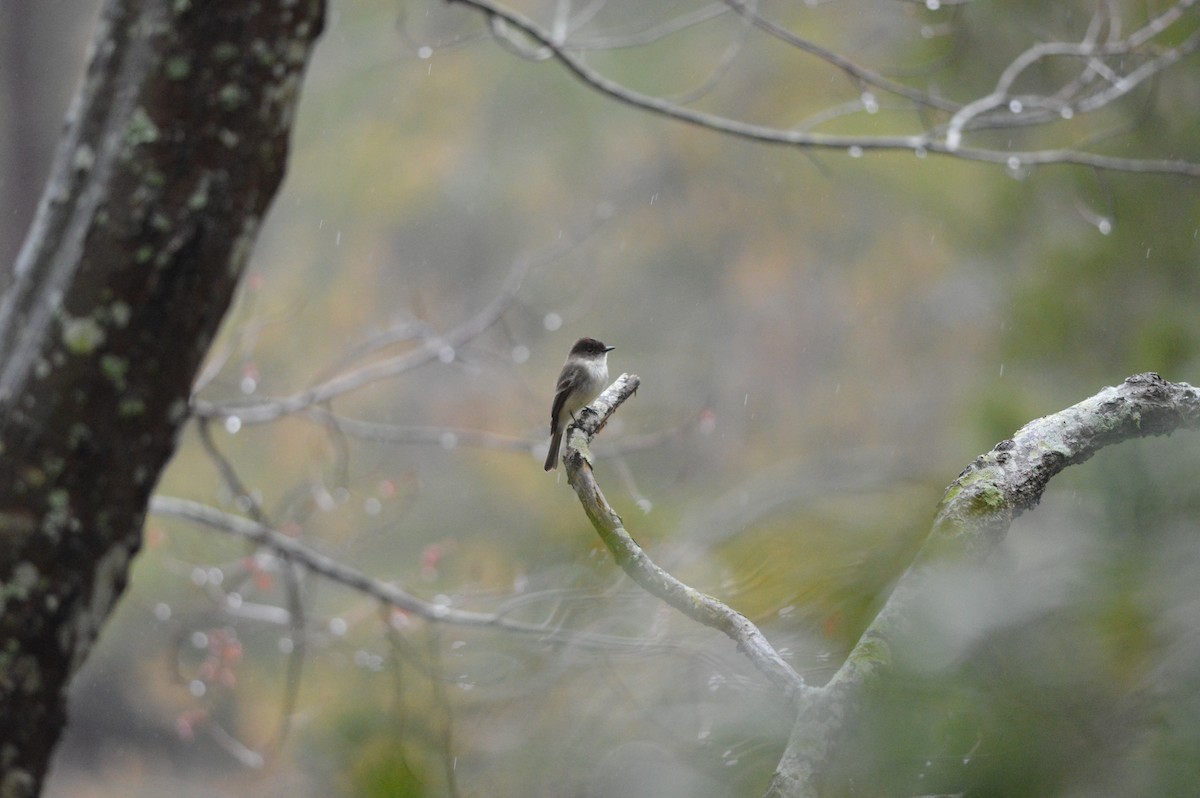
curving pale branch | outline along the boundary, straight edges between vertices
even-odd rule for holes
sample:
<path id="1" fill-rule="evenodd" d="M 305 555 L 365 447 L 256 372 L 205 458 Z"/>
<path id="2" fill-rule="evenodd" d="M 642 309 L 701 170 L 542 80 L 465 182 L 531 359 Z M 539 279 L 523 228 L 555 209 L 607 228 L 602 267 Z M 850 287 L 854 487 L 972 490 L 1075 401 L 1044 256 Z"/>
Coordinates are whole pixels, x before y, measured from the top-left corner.
<path id="1" fill-rule="evenodd" d="M 623 374 L 580 414 L 578 423 L 568 429 L 566 448 L 563 457 L 569 482 L 578 496 L 585 511 L 599 535 L 625 573 L 644 589 L 695 621 L 719 630 L 729 636 L 757 669 L 790 700 L 798 702 L 812 689 L 775 649 L 751 621 L 722 602 L 683 583 L 654 563 L 624 528 L 622 520 L 605 498 L 594 477 L 590 462 L 589 442 L 620 404 L 635 393 L 641 381 L 636 375 Z"/>
<path id="2" fill-rule="evenodd" d="M 969 146 L 963 142 L 965 133 L 1019 126 L 1048 125 L 1105 107 L 1200 50 L 1200 33 L 1172 47 L 1158 46 L 1159 37 L 1188 16 L 1184 13 L 1199 0 L 1181 0 L 1124 39 L 1097 43 L 1099 14 L 1080 43 L 1050 42 L 1034 45 L 1016 58 L 1002 73 L 993 92 L 968 103 L 957 103 L 890 79 L 793 33 L 741 0 L 726 0 L 729 7 L 772 37 L 816 57 L 845 74 L 854 84 L 870 87 L 909 103 L 914 112 L 921 109 L 949 116 L 949 120 L 900 135 L 851 135 L 822 133 L 805 126 L 787 128 L 758 124 L 693 108 L 674 100 L 637 91 L 590 66 L 585 55 L 597 46 L 595 40 L 572 40 L 566 33 L 571 26 L 548 28 L 529 16 L 491 0 L 451 0 L 476 9 L 488 18 L 498 43 L 519 55 L 535 60 L 555 59 L 583 84 L 626 105 L 718 132 L 763 143 L 810 149 L 828 149 L 857 154 L 870 150 L 943 155 L 1003 165 L 1012 171 L 1035 165 L 1065 164 L 1115 171 L 1200 177 L 1200 162 L 1183 158 L 1138 158 L 1111 156 L 1076 147 L 1017 149 Z M 1051 58 L 1074 58 L 1080 62 L 1080 74 L 1046 95 L 1010 93 L 1015 80 L 1033 65 Z M 1116 18 L 1106 20 L 1111 31 L 1120 23 Z M 1135 64 L 1124 73 L 1120 62 Z"/>

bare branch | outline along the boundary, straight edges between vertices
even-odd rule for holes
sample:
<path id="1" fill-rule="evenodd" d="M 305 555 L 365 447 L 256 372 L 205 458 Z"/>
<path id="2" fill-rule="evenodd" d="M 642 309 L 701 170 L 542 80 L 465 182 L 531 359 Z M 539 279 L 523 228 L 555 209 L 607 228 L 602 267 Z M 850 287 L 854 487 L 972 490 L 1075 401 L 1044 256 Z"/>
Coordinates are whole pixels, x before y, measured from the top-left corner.
<path id="1" fill-rule="evenodd" d="M 729 13 L 730 10 L 725 3 L 715 2 L 687 13 L 679 15 L 666 21 L 625 34 L 590 38 L 580 36 L 571 40 L 572 47 L 584 50 L 610 50 L 645 46 L 667 38 L 688 29 Z"/>
<path id="2" fill-rule="evenodd" d="M 395 377 L 436 360 L 451 362 L 456 358 L 456 351 L 496 325 L 514 302 L 524 279 L 530 270 L 556 259 L 578 246 L 611 217 L 611 208 L 601 204 L 575 234 L 563 238 L 539 252 L 517 258 L 496 295 L 475 315 L 441 336 L 422 322 L 408 321 L 396 324 L 366 339 L 342 358 L 342 368 L 336 369 L 336 373 L 313 386 L 284 397 L 259 397 L 221 402 L 214 402 L 193 396 L 191 408 L 195 415 L 206 418 L 236 418 L 240 424 L 260 424 L 326 404 L 336 398 L 382 380 Z M 393 344 L 414 339 L 418 341 L 416 347 L 408 352 L 354 368 L 345 365 Z"/>
<path id="3" fill-rule="evenodd" d="M 243 425 L 268 422 L 322 403 L 380 380 L 397 376 L 437 359 L 453 358 L 455 350 L 480 335 L 496 323 L 514 299 L 529 266 L 527 259 L 520 259 L 511 271 L 497 296 L 474 316 L 442 336 L 429 337 L 411 351 L 342 373 L 317 385 L 286 397 L 245 402 L 216 403 L 194 398 L 192 405 L 193 413 L 203 417 L 236 417 Z"/>
<path id="4" fill-rule="evenodd" d="M 579 422 L 568 429 L 568 442 L 564 456 L 569 482 L 578 496 L 585 511 L 601 538 L 625 573 L 644 589 L 697 622 L 721 631 L 734 640 L 739 649 L 766 678 L 790 700 L 797 701 L 810 689 L 802 678 L 779 654 L 750 620 L 718 600 L 683 583 L 655 564 L 626 531 L 621 519 L 604 497 L 595 479 L 590 463 L 589 443 L 619 405 L 635 393 L 641 381 L 636 375 L 623 374 L 581 413 Z"/>
<path id="5" fill-rule="evenodd" d="M 1050 479 L 1068 466 L 1084 462 L 1103 447 L 1135 438 L 1170 434 L 1178 429 L 1200 429 L 1200 390 L 1188 384 L 1167 382 L 1155 373 L 1135 375 L 1063 411 L 1035 420 L 970 464 L 947 489 L 925 545 L 837 673 L 802 706 L 768 796 L 815 796 L 815 780 L 825 762 L 832 741 L 842 734 L 866 703 L 870 687 L 893 668 L 892 646 L 904 637 L 904 630 L 933 575 L 947 562 L 982 562 L 1003 540 L 1015 516 L 1037 505 Z"/>
<path id="6" fill-rule="evenodd" d="M 525 597 L 518 597 L 497 612 L 478 612 L 459 609 L 421 599 L 396 585 L 376 579 L 329 556 L 320 553 L 291 537 L 245 517 L 225 512 L 211 506 L 185 499 L 160 495 L 152 498 L 148 511 L 156 515 L 184 520 L 261 545 L 311 572 L 391 607 L 427 621 L 477 628 L 489 628 L 533 636 L 543 641 L 568 643 L 599 651 L 624 651 L 643 653 L 656 647 L 670 648 L 670 645 L 647 639 L 639 639 L 523 622 L 507 617 L 523 605 Z M 292 623 L 281 615 L 278 621 Z"/>
<path id="7" fill-rule="evenodd" d="M 920 105 L 951 112 L 960 108 L 958 104 L 896 82 L 851 61 L 843 55 L 796 35 L 779 24 L 761 15 L 744 0 L 724 0 L 727 4 L 762 30 L 774 37 L 794 47 L 817 57 L 844 72 L 852 78 L 886 92 L 902 97 Z"/>
<path id="8" fill-rule="evenodd" d="M 299 413 L 300 417 L 334 430 L 339 434 L 371 441 L 407 445 L 437 446 L 447 450 L 462 447 L 517 453 L 530 452 L 546 443 L 541 437 L 535 440 L 484 430 L 430 426 L 399 425 L 351 418 L 320 407 L 310 407 Z M 667 442 L 690 433 L 704 420 L 705 413 L 701 412 L 674 427 L 650 433 L 624 436 L 597 449 L 596 457 L 602 460 L 642 451 L 657 449 Z"/>
<path id="9" fill-rule="evenodd" d="M 964 129 L 986 112 L 1003 105 L 1010 105 L 1013 114 L 1021 114 L 1024 108 L 1049 109 L 1060 115 L 1093 111 L 1108 104 L 1186 56 L 1196 52 L 1200 42 L 1200 34 L 1194 34 L 1183 43 L 1160 54 L 1124 75 L 1117 73 L 1100 59 L 1105 56 L 1121 56 L 1130 54 L 1177 21 L 1184 8 L 1193 4 L 1197 0 L 1184 0 L 1122 41 L 1112 41 L 1102 45 L 1094 41 L 1097 25 L 1091 26 L 1083 41 L 1077 44 L 1057 42 L 1040 43 L 1024 51 L 1005 68 L 992 92 L 960 108 L 951 119 L 945 135 L 946 144 L 952 151 L 960 145 Z M 1051 57 L 1073 57 L 1085 59 L 1087 71 L 1100 75 L 1110 84 L 1109 88 L 1086 97 L 1075 97 L 1075 92 L 1087 85 L 1086 75 L 1066 86 L 1053 97 L 1031 97 L 1013 98 L 1012 89 L 1019 77 L 1034 64 Z"/>
<path id="10" fill-rule="evenodd" d="M 815 55 L 860 82 L 904 98 L 917 105 L 956 114 L 944 137 L 936 127 L 906 135 L 847 135 L 818 133 L 807 127 L 787 129 L 752 123 L 690 108 L 670 99 L 642 93 L 617 82 L 588 65 L 575 43 L 562 41 L 532 18 L 490 0 L 455 0 L 487 14 L 500 44 L 536 60 L 555 59 L 584 84 L 622 103 L 699 127 L 763 143 L 813 149 L 832 149 L 859 155 L 867 151 L 905 151 L 922 155 L 929 153 L 1004 165 L 1010 169 L 1039 165 L 1061 164 L 1146 174 L 1172 174 L 1200 178 L 1200 163 L 1183 159 L 1122 158 L 1068 148 L 1016 150 L 967 147 L 962 144 L 963 131 L 1020 124 L 1046 124 L 1106 105 L 1198 49 L 1191 40 L 1151 59 L 1128 74 L 1119 76 L 1097 58 L 1106 55 L 1127 55 L 1163 31 L 1197 0 L 1183 0 L 1122 42 L 1104 45 L 1057 43 L 1038 44 L 1013 62 L 1002 76 L 997 91 L 964 106 L 928 94 L 880 76 L 819 45 L 799 37 L 749 9 L 742 0 L 727 0 L 730 5 L 772 36 Z M 1010 99 L 1003 89 L 1032 63 L 1050 56 L 1073 56 L 1087 59 L 1087 69 L 1111 77 L 1111 89 L 1083 97 L 1029 97 L 1018 107 L 1022 113 L 990 113 Z M 1086 86 L 1088 81 L 1078 80 L 1075 85 Z"/>

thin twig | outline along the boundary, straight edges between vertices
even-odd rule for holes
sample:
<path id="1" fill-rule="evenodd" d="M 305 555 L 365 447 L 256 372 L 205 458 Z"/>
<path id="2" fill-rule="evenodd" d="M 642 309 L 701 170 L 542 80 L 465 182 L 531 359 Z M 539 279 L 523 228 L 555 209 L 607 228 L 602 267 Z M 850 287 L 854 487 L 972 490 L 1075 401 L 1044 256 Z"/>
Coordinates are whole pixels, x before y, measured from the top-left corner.
<path id="1" fill-rule="evenodd" d="M 223 418 L 236 417 L 241 424 L 265 423 L 325 402 L 382 379 L 394 377 L 438 359 L 453 358 L 455 349 L 477 337 L 497 322 L 515 297 L 529 265 L 528 259 L 519 259 L 496 297 L 476 315 L 444 335 L 429 337 L 411 351 L 345 372 L 307 389 L 285 397 L 273 399 L 260 399 L 244 402 L 215 403 L 193 398 L 192 409 L 197 416 Z"/>
<path id="2" fill-rule="evenodd" d="M 311 407 L 304 410 L 297 416 L 334 430 L 344 435 L 370 441 L 406 445 L 435 446 L 450 450 L 462 447 L 517 453 L 530 452 L 546 443 L 542 438 L 530 439 L 483 430 L 433 426 L 400 425 L 354 419 L 334 412 L 322 407 Z M 705 416 L 703 411 L 676 426 L 655 432 L 638 435 L 627 435 L 597 448 L 597 459 L 605 459 L 657 448 L 694 430 Z"/>
<path id="3" fill-rule="evenodd" d="M 283 397 L 262 397 L 216 402 L 193 396 L 191 410 L 198 417 L 226 419 L 236 418 L 240 425 L 263 423 L 329 403 L 333 399 L 384 379 L 392 378 L 436 360 L 451 361 L 457 357 L 457 350 L 496 325 L 514 302 L 525 277 L 531 270 L 560 258 L 586 240 L 610 218 L 612 212 L 602 205 L 572 235 L 563 237 L 543 250 L 516 259 L 498 292 L 477 314 L 440 336 L 417 321 L 396 325 L 370 338 L 352 351 L 352 358 L 361 357 L 397 342 L 415 337 L 419 342 L 411 351 L 352 369 L 348 368 L 308 388 Z"/>
<path id="4" fill-rule="evenodd" d="M 287 617 L 293 644 L 287 660 L 280 723 L 271 747 L 274 752 L 281 750 L 290 733 L 292 715 L 298 703 L 300 682 L 303 672 L 308 639 L 306 624 L 306 613 L 300 590 L 300 577 L 292 560 L 285 553 L 277 552 L 281 562 L 281 571 L 287 602 Z M 264 513 L 260 503 L 245 486 L 233 465 L 211 438 L 211 419 L 200 416 L 197 420 L 199 434 L 203 448 L 213 461 L 227 487 L 235 498 L 244 497 L 248 513 L 253 521 L 265 527 L 272 523 Z"/>

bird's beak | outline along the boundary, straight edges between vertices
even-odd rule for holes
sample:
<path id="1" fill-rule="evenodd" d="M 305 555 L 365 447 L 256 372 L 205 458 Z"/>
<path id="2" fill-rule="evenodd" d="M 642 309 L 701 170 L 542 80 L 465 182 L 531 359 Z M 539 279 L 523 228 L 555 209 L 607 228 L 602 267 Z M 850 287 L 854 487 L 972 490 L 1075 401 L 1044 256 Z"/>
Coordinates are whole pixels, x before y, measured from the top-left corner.
<path id="1" fill-rule="evenodd" d="M 615 346 L 605 346 L 605 347 L 604 351 L 607 352 L 611 351 L 615 349 Z"/>

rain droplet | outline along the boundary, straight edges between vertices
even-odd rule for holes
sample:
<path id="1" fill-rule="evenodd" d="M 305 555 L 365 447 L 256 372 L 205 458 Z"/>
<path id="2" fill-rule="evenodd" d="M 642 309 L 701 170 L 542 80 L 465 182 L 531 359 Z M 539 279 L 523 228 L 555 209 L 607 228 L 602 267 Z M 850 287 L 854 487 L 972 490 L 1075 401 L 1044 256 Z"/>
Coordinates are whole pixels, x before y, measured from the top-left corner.
<path id="1" fill-rule="evenodd" d="M 1059 110 L 1060 116 L 1064 119 L 1072 119 L 1074 115 L 1074 110 L 1068 106 L 1064 106 Z"/>
<path id="2" fill-rule="evenodd" d="M 232 435 L 237 433 L 241 429 L 242 423 L 239 417 L 233 415 L 226 417 L 224 424 L 227 433 Z"/>
<path id="3" fill-rule="evenodd" d="M 528 361 L 531 353 L 528 347 L 522 345 L 518 345 L 512 348 L 511 355 L 512 361 L 516 364 L 520 365 Z"/>
<path id="4" fill-rule="evenodd" d="M 927 157 L 927 150 L 923 147 L 919 146 L 914 149 L 915 156 L 919 159 L 923 159 Z"/>
<path id="5" fill-rule="evenodd" d="M 440 437 L 440 443 L 443 449 L 450 450 L 456 448 L 458 440 L 456 434 L 446 430 Z"/>
<path id="6" fill-rule="evenodd" d="M 294 641 L 289 637 L 281 637 L 277 643 L 278 650 L 283 654 L 289 654 L 293 652 L 294 648 Z"/>
<path id="7" fill-rule="evenodd" d="M 197 649 L 205 649 L 208 645 L 208 637 L 203 631 L 194 631 L 190 637 L 190 641 L 193 647 Z"/>
<path id="8" fill-rule="evenodd" d="M 446 365 L 454 361 L 456 354 L 455 349 L 449 345 L 445 345 L 438 350 L 438 360 Z"/>
<path id="9" fill-rule="evenodd" d="M 551 312 L 545 315 L 543 319 L 543 325 L 547 331 L 556 331 L 562 326 L 563 322 L 562 316 L 557 313 Z"/>
<path id="10" fill-rule="evenodd" d="M 863 148 L 857 145 L 854 145 L 848 148 L 848 155 L 852 158 L 857 158 L 862 157 L 863 153 Z"/>
<path id="11" fill-rule="evenodd" d="M 247 375 L 242 378 L 240 385 L 240 389 L 245 395 L 253 394 L 257 386 L 257 381 L 253 376 Z"/>
<path id="12" fill-rule="evenodd" d="M 1096 224 L 1098 231 L 1103 235 L 1109 235 L 1112 231 L 1112 221 L 1106 218 L 1101 218 Z"/>
<path id="13" fill-rule="evenodd" d="M 941 5 L 940 0 L 926 0 L 925 4 L 927 9 L 931 11 L 936 11 L 940 9 Z"/>
<path id="14" fill-rule="evenodd" d="M 433 52 L 432 48 L 428 46 L 422 46 L 418 48 L 417 53 L 418 58 L 422 60 L 427 60 L 432 56 Z"/>
<path id="15" fill-rule="evenodd" d="M 170 619 L 172 612 L 170 606 L 164 602 L 160 602 L 155 605 L 153 612 L 157 620 L 162 621 L 166 621 Z"/>
<path id="16" fill-rule="evenodd" d="M 232 592 L 226 595 L 226 603 L 229 608 L 234 609 L 240 608 L 243 603 L 243 598 L 240 593 Z"/>
<path id="17" fill-rule="evenodd" d="M 1008 106 L 1010 111 L 1015 114 L 1020 114 L 1023 110 L 1023 103 L 1019 100 L 1014 99 L 1010 101 Z"/>
<path id="18" fill-rule="evenodd" d="M 864 111 L 869 114 L 873 114 L 879 111 L 879 105 L 877 100 L 871 92 L 863 92 L 860 98 Z"/>
<path id="19" fill-rule="evenodd" d="M 341 618 L 333 618 L 329 621 L 328 626 L 330 633 L 336 636 L 342 636 L 346 634 L 348 626 L 347 622 Z"/>
<path id="20" fill-rule="evenodd" d="M 198 698 L 204 696 L 207 689 L 205 683 L 199 680 L 192 680 L 189 684 L 189 691 L 193 696 Z"/>
<path id="21" fill-rule="evenodd" d="M 364 502 L 363 508 L 366 515 L 375 516 L 381 512 L 382 506 L 381 502 L 376 497 L 368 497 Z"/>

